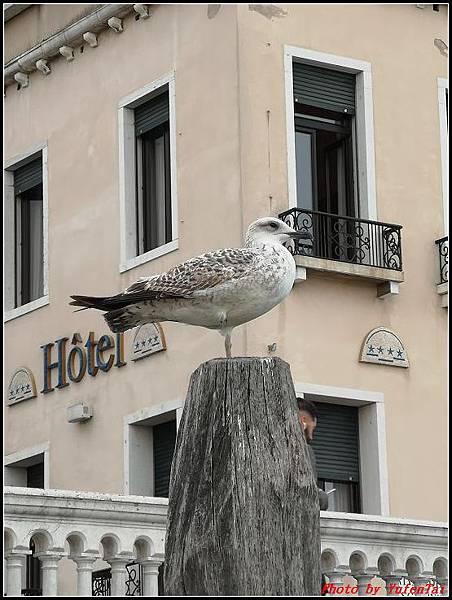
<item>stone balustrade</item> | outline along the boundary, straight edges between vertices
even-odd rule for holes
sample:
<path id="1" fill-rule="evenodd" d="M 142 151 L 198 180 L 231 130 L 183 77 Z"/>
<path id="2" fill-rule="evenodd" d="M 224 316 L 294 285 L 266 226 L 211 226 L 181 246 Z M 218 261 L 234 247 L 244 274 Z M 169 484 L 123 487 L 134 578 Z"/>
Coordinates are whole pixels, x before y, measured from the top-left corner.
<path id="1" fill-rule="evenodd" d="M 67 560 L 75 562 L 74 590 L 70 591 L 71 595 L 92 596 L 92 574 L 94 566 L 100 559 L 111 567 L 111 595 L 122 596 L 126 594 L 126 565 L 133 561 L 141 565 L 141 594 L 145 596 L 158 596 L 158 570 L 164 559 L 167 499 L 159 498 L 12 487 L 6 487 L 4 516 L 5 536 L 4 554 L 6 563 L 6 592 L 8 596 L 20 596 L 24 585 L 25 558 L 30 554 L 30 540 L 35 543 L 35 555 L 41 562 L 42 596 L 55 596 L 69 591 L 61 589 L 61 564 Z M 412 591 L 416 595 L 447 595 L 447 526 L 440 523 L 355 514 L 321 512 L 322 568 L 331 595 L 368 595 L 371 587 L 374 595 L 406 595 Z"/>
<path id="2" fill-rule="evenodd" d="M 322 571 L 329 585 L 328 591 L 332 595 L 370 595 L 371 590 L 374 595 L 447 595 L 447 577 L 448 573 L 447 552 L 447 525 L 442 523 L 366 515 L 321 512 Z"/>
<path id="3" fill-rule="evenodd" d="M 5 534 L 4 555 L 6 563 L 6 592 L 8 596 L 20 596 L 24 585 L 25 562 L 32 538 L 35 545 L 35 556 L 41 561 L 42 596 L 58 596 L 58 572 L 61 559 L 70 559 L 76 564 L 76 590 L 72 590 L 72 595 L 91 596 L 93 567 L 96 561 L 103 560 L 111 566 L 111 596 L 124 596 L 126 591 L 126 565 L 134 560 L 141 566 L 143 595 L 158 595 L 158 568 L 163 562 L 166 525 L 167 499 L 59 490 L 45 490 L 17 487 L 6 487 L 4 498 L 4 522 Z"/>

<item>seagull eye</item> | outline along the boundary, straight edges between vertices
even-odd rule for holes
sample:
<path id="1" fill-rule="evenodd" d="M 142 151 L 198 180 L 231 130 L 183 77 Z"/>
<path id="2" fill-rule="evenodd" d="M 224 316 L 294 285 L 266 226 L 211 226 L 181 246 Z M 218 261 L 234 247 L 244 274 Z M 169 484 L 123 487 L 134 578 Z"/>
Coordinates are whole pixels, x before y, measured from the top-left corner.
<path id="1" fill-rule="evenodd" d="M 269 225 L 272 229 L 276 229 L 278 228 L 278 224 L 273 222 L 270 222 Z"/>

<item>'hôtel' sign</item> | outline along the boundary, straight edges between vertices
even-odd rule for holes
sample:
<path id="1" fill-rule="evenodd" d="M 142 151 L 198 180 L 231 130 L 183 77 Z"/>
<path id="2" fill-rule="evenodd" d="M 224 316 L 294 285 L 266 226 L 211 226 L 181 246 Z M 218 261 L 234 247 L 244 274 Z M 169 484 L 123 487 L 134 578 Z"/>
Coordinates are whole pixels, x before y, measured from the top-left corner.
<path id="1" fill-rule="evenodd" d="M 50 379 L 54 368 L 58 374 L 58 382 L 55 388 L 63 388 L 69 385 L 68 379 L 72 382 L 81 382 L 87 371 L 90 376 L 96 376 L 99 370 L 107 372 L 114 366 L 119 368 L 128 364 L 124 361 L 123 340 L 123 334 L 115 334 L 116 340 L 110 335 L 102 335 L 98 341 L 95 340 L 94 332 L 90 332 L 87 340 L 84 345 L 80 334 L 76 333 L 72 338 L 72 349 L 67 353 L 67 343 L 70 338 L 64 337 L 40 347 L 43 349 L 43 388 L 41 392 L 45 394 L 54 390 Z M 52 362 L 52 356 L 55 345 L 57 357 L 56 361 Z"/>
<path id="2" fill-rule="evenodd" d="M 81 382 L 87 373 L 92 377 L 96 376 L 99 371 L 107 372 L 114 367 L 120 368 L 128 364 L 124 359 L 124 334 L 104 334 L 96 341 L 94 332 L 90 332 L 85 343 L 79 333 L 75 333 L 71 339 L 72 348 L 68 348 L 69 337 L 61 337 L 54 342 L 45 344 L 41 346 L 43 354 L 43 383 L 41 393 L 45 394 L 69 386 L 71 382 Z M 152 354 L 167 349 L 161 325 L 150 323 L 144 325 L 137 329 L 131 347 L 131 360 L 136 361 Z M 14 372 L 9 385 L 7 400 L 9 405 L 31 398 L 36 397 L 36 387 L 34 381 L 33 373 L 26 367 L 21 367 Z M 57 383 L 52 385 L 52 376 L 56 377 Z"/>

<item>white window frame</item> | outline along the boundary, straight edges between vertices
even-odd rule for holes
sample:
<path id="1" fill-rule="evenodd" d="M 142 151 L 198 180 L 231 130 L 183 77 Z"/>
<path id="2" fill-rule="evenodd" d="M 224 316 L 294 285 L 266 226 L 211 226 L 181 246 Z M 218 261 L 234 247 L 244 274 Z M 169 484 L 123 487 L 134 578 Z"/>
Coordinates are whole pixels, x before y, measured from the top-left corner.
<path id="1" fill-rule="evenodd" d="M 5 485 L 11 485 L 10 483 L 6 483 L 7 478 L 7 469 L 18 470 L 24 470 L 27 466 L 26 462 L 36 456 L 43 454 L 44 456 L 44 489 L 49 489 L 50 485 L 50 442 L 48 441 L 37 445 L 28 447 L 13 453 L 7 454 L 4 459 L 5 477 L 4 475 Z M 18 487 L 26 487 L 26 482 L 24 486 L 15 486 Z M 11 473 L 14 477 L 15 473 Z"/>
<path id="2" fill-rule="evenodd" d="M 286 105 L 286 122 L 289 208 L 297 208 L 297 190 L 295 136 L 293 85 L 293 60 L 302 62 L 315 66 L 321 66 L 356 74 L 356 132 L 358 171 L 358 182 L 360 213 L 362 219 L 377 220 L 375 169 L 374 131 L 371 64 L 367 62 L 325 53 L 295 46 L 284 45 L 284 54 L 285 87 Z"/>
<path id="3" fill-rule="evenodd" d="M 444 235 L 448 235 L 448 207 L 449 195 L 448 168 L 448 134 L 447 113 L 446 90 L 448 90 L 448 79 L 439 77 L 437 78 L 438 94 L 439 120 L 441 159 L 442 183 L 443 220 L 443 227 Z"/>
<path id="4" fill-rule="evenodd" d="M 120 209 L 120 273 L 124 272 L 178 249 L 177 175 L 176 170 L 176 129 L 175 106 L 175 74 L 171 72 L 143 87 L 120 100 L 118 107 L 119 146 L 119 187 Z M 134 109 L 141 104 L 154 96 L 157 90 L 167 85 L 169 93 L 169 119 L 170 153 L 171 202 L 172 220 L 172 241 L 142 254 L 137 256 L 136 251 L 137 246 L 136 161 L 134 119 Z"/>
<path id="5" fill-rule="evenodd" d="M 152 426 L 159 423 L 159 417 L 175 411 L 176 419 L 176 427 L 178 431 L 183 409 L 183 400 L 176 399 L 156 406 L 142 409 L 137 412 L 124 417 L 123 425 L 124 447 L 124 469 L 123 494 L 128 495 L 139 495 L 152 496 L 154 492 L 153 457 L 153 449 Z"/>
<path id="6" fill-rule="evenodd" d="M 294 385 L 297 396 L 302 398 L 306 394 L 314 396 L 313 400 L 317 402 L 324 402 L 358 407 L 359 423 L 360 479 L 360 488 L 363 514 L 389 516 L 389 491 L 386 444 L 386 434 L 384 400 L 384 393 L 358 389 L 344 388 L 299 382 L 295 382 Z M 331 510 L 327 514 L 334 514 Z"/>
<path id="7" fill-rule="evenodd" d="M 48 153 L 47 142 L 41 142 L 26 152 L 5 161 L 4 166 L 4 215 L 5 219 L 4 230 L 5 239 L 4 244 L 5 256 L 4 260 L 5 270 L 5 280 L 4 321 L 7 322 L 49 304 L 49 284 L 48 241 Z M 15 253 L 15 236 L 14 213 L 15 198 L 14 187 L 14 171 L 29 161 L 32 156 L 41 154 L 42 160 L 43 194 L 43 296 L 19 307 L 13 308 L 15 300 L 15 284 L 16 278 L 14 257 Z"/>

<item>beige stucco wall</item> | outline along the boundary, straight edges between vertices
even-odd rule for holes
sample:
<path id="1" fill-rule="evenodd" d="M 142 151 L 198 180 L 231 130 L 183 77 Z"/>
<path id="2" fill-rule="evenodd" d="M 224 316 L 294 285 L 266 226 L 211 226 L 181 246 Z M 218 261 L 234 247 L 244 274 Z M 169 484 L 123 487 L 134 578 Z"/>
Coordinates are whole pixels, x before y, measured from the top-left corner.
<path id="1" fill-rule="evenodd" d="M 5 382 L 18 366 L 27 365 L 42 385 L 41 345 L 78 330 L 85 341 L 90 329 L 99 337 L 108 330 L 100 314 L 89 311 L 74 314 L 67 304 L 70 293 L 106 294 L 120 291 L 140 276 L 160 272 L 189 257 L 213 248 L 238 245 L 247 226 L 254 218 L 288 208 L 283 52 L 283 43 L 368 61 L 372 63 L 378 219 L 403 225 L 404 281 L 399 296 L 377 300 L 375 284 L 316 275 L 298 285 L 280 307 L 234 333 L 234 354 L 266 355 L 268 343 L 277 342 L 277 354 L 290 363 L 294 381 L 383 392 L 385 401 L 390 507 L 390 515 L 435 520 L 446 520 L 446 313 L 436 292 L 437 250 L 433 242 L 443 234 L 437 76 L 447 77 L 447 61 L 433 44 L 434 37 L 446 40 L 446 15 L 410 6 L 318 6 L 286 5 L 287 16 L 269 18 L 245 6 L 225 5 L 210 19 L 205 6 L 156 6 L 152 19 L 140 22 L 128 16 L 121 36 L 111 31 L 102 32 L 98 49 L 86 48 L 71 64 L 62 59 L 53 62 L 49 78 L 33 72 L 27 90 L 8 88 L 5 101 L 7 159 L 26 150 L 40 140 L 48 140 L 50 305 L 6 324 Z M 6 453 L 50 440 L 50 487 L 123 493 L 123 416 L 184 397 L 190 372 L 202 361 L 223 354 L 223 339 L 214 332 L 177 324 L 164 324 L 168 351 L 92 378 L 6 409 Z M 119 207 L 117 106 L 120 99 L 173 69 L 176 75 L 176 101 L 179 250 L 120 275 L 119 270 Z M 361 344 L 368 331 L 383 324 L 395 330 L 405 342 L 411 364 L 408 370 L 358 363 Z M 83 400 L 94 407 L 94 418 L 83 426 L 66 423 L 66 407 Z M 125 334 L 126 357 L 134 333 Z"/>

